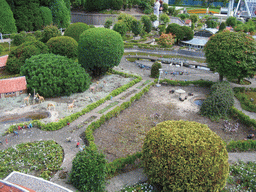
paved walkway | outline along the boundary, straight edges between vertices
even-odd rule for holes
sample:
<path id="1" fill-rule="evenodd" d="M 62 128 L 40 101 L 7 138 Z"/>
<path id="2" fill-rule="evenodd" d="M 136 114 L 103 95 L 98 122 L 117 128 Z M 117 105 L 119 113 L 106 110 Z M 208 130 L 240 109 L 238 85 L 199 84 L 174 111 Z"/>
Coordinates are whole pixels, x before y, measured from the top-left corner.
<path id="1" fill-rule="evenodd" d="M 85 125 L 83 122 L 87 121 L 88 118 L 95 116 L 94 121 L 98 120 L 102 114 L 99 114 L 98 111 L 104 108 L 114 101 L 118 101 L 120 106 L 124 102 L 130 100 L 129 99 L 144 88 L 138 89 L 137 87 L 141 86 L 149 78 L 147 72 L 144 71 L 142 75 L 143 80 L 119 95 L 106 102 L 90 112 L 80 117 L 76 120 L 72 122 L 69 126 L 66 126 L 59 130 L 55 131 L 43 131 L 37 128 L 33 128 L 29 130 L 25 130 L 19 131 L 19 136 L 13 136 L 12 134 L 4 136 L 0 136 L 0 140 L 3 141 L 8 140 L 8 145 L 4 144 L 0 146 L 0 151 L 14 145 L 22 143 L 29 142 L 44 140 L 54 140 L 61 145 L 64 151 L 64 160 L 62 164 L 63 171 L 71 172 L 72 161 L 79 149 L 75 147 L 76 141 L 80 141 L 81 145 L 84 145 L 83 141 L 80 138 L 86 129 L 89 124 Z M 109 180 L 109 182 L 107 185 L 107 191 L 114 192 L 119 190 L 125 185 L 131 185 L 141 181 L 145 181 L 147 178 L 143 173 L 143 169 L 138 169 L 127 173 L 121 174 Z M 244 161 L 251 161 L 256 159 L 256 153 L 229 153 L 229 161 L 231 162 L 236 161 L 240 159 Z M 72 185 L 67 183 L 69 178 L 63 179 L 59 179 L 59 175 L 60 171 L 55 174 L 51 181 L 69 189 L 76 191 L 76 190 Z M 125 99 L 120 99 L 128 92 L 132 91 L 135 90 L 137 91 L 135 92 Z M 255 120 L 255 113 L 245 113 Z M 235 106 L 241 111 L 241 107 L 238 102 L 236 99 Z M 256 87 L 256 82 L 254 79 L 250 87 Z M 72 137 L 72 142 L 66 142 L 67 137 Z M 127 64 L 123 57 L 121 67 Z M 137 68 L 133 68 L 138 72 L 141 69 Z M 114 107 L 103 113 L 104 114 L 113 109 Z M 77 127 L 81 127 L 78 130 Z M 149 84 L 142 86 L 144 87 Z"/>

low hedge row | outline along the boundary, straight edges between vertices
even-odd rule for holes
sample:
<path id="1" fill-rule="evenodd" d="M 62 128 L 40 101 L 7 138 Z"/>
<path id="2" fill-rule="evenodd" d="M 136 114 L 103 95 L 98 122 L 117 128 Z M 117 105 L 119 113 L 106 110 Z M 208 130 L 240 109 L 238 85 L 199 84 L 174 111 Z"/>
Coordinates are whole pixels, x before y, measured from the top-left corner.
<path id="1" fill-rule="evenodd" d="M 227 144 L 226 149 L 227 147 L 228 152 L 238 152 L 251 151 L 255 151 L 256 149 L 256 140 L 239 140 L 237 141 L 231 141 Z"/>
<path id="2" fill-rule="evenodd" d="M 250 127 L 252 126 L 255 130 L 256 128 L 256 122 L 255 120 L 250 118 L 250 117 L 246 115 L 241 111 L 235 108 L 236 107 L 231 107 L 230 111 L 231 115 L 232 116 L 239 119 L 241 122 L 242 123 Z"/>
<path id="3" fill-rule="evenodd" d="M 109 95 L 91 104 L 87 105 L 88 106 L 81 111 L 70 115 L 62 119 L 57 122 L 53 122 L 46 124 L 43 123 L 39 120 L 34 120 L 32 121 L 32 125 L 43 130 L 51 131 L 58 130 L 62 128 L 67 125 L 67 122 L 72 122 L 81 116 L 88 112 L 89 112 L 105 102 L 106 100 L 110 100 L 112 95 L 112 97 L 113 97 L 118 95 L 126 90 L 130 87 L 141 81 L 143 79 L 139 76 L 138 76 L 117 71 L 113 70 L 110 70 L 110 72 L 116 74 L 126 77 L 132 77 L 137 78 L 132 81 L 131 81 L 127 84 L 122 86 L 117 89 L 113 90 Z M 21 123 L 17 125 L 11 125 L 7 131 L 6 130 L 5 134 L 13 133 L 14 130 L 17 130 L 18 125 L 23 126 L 29 123 Z"/>
<path id="4" fill-rule="evenodd" d="M 196 85 L 202 87 L 210 87 L 215 83 L 211 81 L 200 80 L 192 81 L 180 81 L 165 79 L 162 80 L 160 80 L 160 83 L 167 83 L 168 85 L 177 86 L 183 86 Z M 156 82 L 154 83 L 157 83 L 158 79 L 153 80 Z"/>
<path id="5" fill-rule="evenodd" d="M 97 147 L 95 143 L 94 144 L 94 139 L 93 132 L 103 124 L 107 121 L 113 117 L 117 116 L 122 111 L 129 107 L 133 102 L 140 99 L 145 93 L 149 91 L 150 87 L 154 84 L 156 84 L 153 82 L 147 86 L 141 91 L 134 96 L 130 98 L 130 101 L 125 102 L 121 104 L 122 105 L 116 107 L 105 115 L 102 115 L 98 121 L 93 122 L 87 127 L 85 132 L 85 136 L 88 142 L 89 146 L 92 150 L 97 150 Z M 117 171 L 123 168 L 124 168 L 127 163 L 132 164 L 139 158 L 141 157 L 141 153 L 137 153 L 132 155 L 131 155 L 124 158 L 118 159 L 112 162 L 107 164 L 107 173 L 109 177 L 113 176 Z"/>
<path id="6" fill-rule="evenodd" d="M 256 112 L 256 105 L 250 101 L 250 99 L 243 93 L 248 92 L 256 92 L 256 88 L 250 88 L 240 87 L 237 87 L 233 88 L 235 95 L 236 98 L 240 101 L 241 107 L 245 110 L 253 112 Z"/>

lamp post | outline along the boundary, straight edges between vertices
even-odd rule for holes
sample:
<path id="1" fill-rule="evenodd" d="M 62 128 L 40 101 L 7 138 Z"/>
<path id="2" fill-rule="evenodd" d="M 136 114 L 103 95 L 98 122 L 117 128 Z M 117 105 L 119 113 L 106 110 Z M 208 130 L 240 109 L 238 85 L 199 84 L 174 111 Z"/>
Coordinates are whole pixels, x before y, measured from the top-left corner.
<path id="1" fill-rule="evenodd" d="M 160 79 L 161 77 L 161 73 L 162 75 L 163 71 L 160 67 L 159 71 L 159 75 L 158 82 L 156 85 L 158 87 L 162 86 L 160 85 L 162 84 L 159 84 Z"/>

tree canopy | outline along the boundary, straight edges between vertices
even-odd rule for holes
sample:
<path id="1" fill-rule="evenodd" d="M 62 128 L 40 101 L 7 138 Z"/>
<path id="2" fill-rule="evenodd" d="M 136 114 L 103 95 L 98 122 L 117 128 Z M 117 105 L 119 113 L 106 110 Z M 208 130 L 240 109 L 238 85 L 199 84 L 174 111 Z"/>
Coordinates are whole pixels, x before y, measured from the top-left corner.
<path id="1" fill-rule="evenodd" d="M 253 76 L 256 72 L 255 56 L 256 50 L 256 43 L 254 39 L 250 36 L 244 33 L 238 32 L 240 33 L 231 32 L 224 30 L 225 31 L 213 35 L 207 43 L 204 48 L 206 59 L 209 68 L 213 71 L 217 71 L 220 76 L 220 80 L 223 80 L 223 76 L 228 77 L 226 78 L 237 79 L 239 83 L 242 78 L 244 78 L 249 76 Z"/>

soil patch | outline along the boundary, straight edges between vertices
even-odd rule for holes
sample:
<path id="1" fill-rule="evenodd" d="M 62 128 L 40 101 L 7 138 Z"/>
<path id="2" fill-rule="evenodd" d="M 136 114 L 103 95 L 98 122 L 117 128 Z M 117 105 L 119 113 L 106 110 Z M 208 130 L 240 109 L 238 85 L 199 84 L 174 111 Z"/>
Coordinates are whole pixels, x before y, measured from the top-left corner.
<path id="1" fill-rule="evenodd" d="M 143 145 L 143 141 L 148 131 L 158 123 L 168 120 L 178 120 L 195 121 L 203 124 L 207 124 L 209 128 L 221 137 L 224 141 L 237 140 L 242 140 L 252 131 L 247 127 L 241 124 L 240 124 L 237 132 L 229 132 L 224 130 L 224 121 L 214 122 L 209 119 L 200 115 L 199 114 L 200 107 L 194 103 L 194 99 L 196 98 L 205 96 L 209 94 L 209 89 L 191 86 L 185 87 L 162 86 L 160 87 L 152 87 L 148 93 L 143 96 L 140 100 L 135 102 L 127 109 L 120 113 L 120 115 L 111 119 L 94 132 L 95 142 L 99 149 L 103 151 L 108 161 L 112 161 L 117 158 L 125 157 L 141 150 Z M 194 96 L 188 96 L 188 99 L 184 101 L 179 101 L 179 95 L 170 93 L 168 92 L 173 89 L 173 90 L 182 89 L 186 91 L 186 93 L 193 93 Z M 230 124 L 235 124 L 237 120 L 230 120 Z"/>

